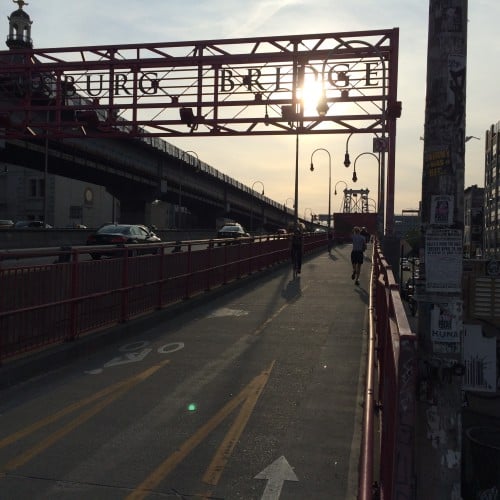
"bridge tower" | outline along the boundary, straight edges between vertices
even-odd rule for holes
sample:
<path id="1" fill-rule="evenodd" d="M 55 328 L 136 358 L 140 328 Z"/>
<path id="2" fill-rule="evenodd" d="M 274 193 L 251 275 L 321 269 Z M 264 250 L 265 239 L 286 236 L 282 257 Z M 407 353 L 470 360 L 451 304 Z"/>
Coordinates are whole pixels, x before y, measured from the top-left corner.
<path id="1" fill-rule="evenodd" d="M 29 15 L 23 10 L 23 6 L 28 4 L 22 0 L 16 0 L 13 2 L 18 4 L 19 8 L 8 17 L 9 21 L 9 34 L 6 43 L 9 49 L 33 48 L 33 45 L 31 37 L 31 28 L 32 22 Z"/>
<path id="2" fill-rule="evenodd" d="M 343 213 L 369 213 L 368 199 L 369 189 L 359 189 L 355 190 L 351 189 L 344 189 L 343 209 Z"/>

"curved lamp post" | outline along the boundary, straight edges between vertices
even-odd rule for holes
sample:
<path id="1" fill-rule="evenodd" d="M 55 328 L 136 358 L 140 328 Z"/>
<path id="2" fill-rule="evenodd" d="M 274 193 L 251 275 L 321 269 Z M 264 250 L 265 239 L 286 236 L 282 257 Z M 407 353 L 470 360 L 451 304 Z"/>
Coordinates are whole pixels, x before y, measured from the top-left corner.
<path id="1" fill-rule="evenodd" d="M 395 135 L 395 118 L 399 117 L 401 113 L 401 103 L 397 101 L 388 106 L 387 83 L 388 61 L 387 56 L 382 53 L 379 48 L 363 40 L 350 40 L 348 41 L 342 41 L 332 50 L 335 50 L 341 47 L 351 49 L 358 45 L 366 46 L 373 51 L 373 56 L 379 59 L 382 72 L 382 98 L 380 107 L 382 118 L 381 139 L 384 144 L 386 140 L 386 133 L 389 132 L 389 138 L 394 139 Z M 393 231 L 394 215 L 394 186 L 395 152 L 393 146 L 381 151 L 382 155 L 379 161 L 379 197 L 378 201 L 379 207 L 383 207 L 384 216 L 383 220 L 385 223 L 385 213 L 387 210 L 387 228 L 383 227 L 381 232 L 385 233 L 384 229 L 391 235 Z M 317 110 L 323 117 L 328 111 L 328 100 L 333 101 L 333 99 L 327 99 L 324 85 L 325 75 L 325 71 L 328 60 L 329 52 L 323 64 L 323 69 L 321 74 L 322 80 L 322 92 L 320 100 Z M 351 135 L 358 131 L 351 131 L 346 142 L 346 150 L 344 164 L 348 168 L 351 164 L 349 153 L 348 145 Z M 339 73 L 339 79 L 345 82 L 342 92 L 342 97 L 348 96 L 348 90 L 347 86 L 349 76 Z M 385 153 L 388 153 L 387 196 L 381 188 L 385 188 Z"/>
<path id="2" fill-rule="evenodd" d="M 359 154 L 355 159 L 354 164 L 352 181 L 355 182 L 357 181 L 356 165 L 357 160 L 362 156 L 367 155 L 373 156 L 377 160 L 378 168 L 378 201 L 377 208 L 376 212 L 378 213 L 378 229 L 381 235 L 384 233 L 385 214 L 383 193 L 384 193 L 383 185 L 382 184 L 383 180 L 381 172 L 381 164 L 380 157 L 375 154 L 371 152 L 365 152 Z"/>
<path id="3" fill-rule="evenodd" d="M 299 99 L 297 97 L 298 88 L 294 87 L 291 91 L 286 88 L 278 88 L 270 92 L 266 101 L 264 123 L 269 126 L 269 114 L 268 116 L 269 99 L 274 92 L 285 91 L 291 93 L 292 105 L 284 105 L 280 107 L 282 116 L 283 117 L 287 116 L 289 125 L 293 129 L 295 126 L 295 134 L 296 138 L 295 143 L 295 179 L 294 202 L 294 219 L 295 223 L 298 223 L 298 189 L 299 157 L 299 138 L 301 118 L 301 111 Z"/>
<path id="4" fill-rule="evenodd" d="M 356 163 L 359 158 L 364 155 L 369 155 L 374 157 L 377 161 L 379 168 L 380 166 L 380 161 L 377 155 L 373 153 L 369 152 L 362 152 L 364 153 L 360 153 L 355 159 L 354 163 L 352 180 L 353 182 L 357 182 Z"/>
<path id="5" fill-rule="evenodd" d="M 288 223 L 288 214 L 289 216 L 287 204 L 290 199 L 292 203 L 292 206 L 295 210 L 295 205 L 294 200 L 292 197 L 288 197 L 290 198 L 287 198 L 284 205 L 285 209 L 285 222 Z"/>
<path id="6" fill-rule="evenodd" d="M 178 204 L 178 221 L 177 221 L 179 229 L 181 229 L 181 216 L 182 196 L 182 180 L 183 182 L 182 173 L 182 164 L 185 160 L 186 155 L 195 156 L 199 163 L 199 158 L 198 154 L 194 151 L 189 150 L 187 151 L 183 151 L 180 157 L 181 162 L 179 168 L 179 181 Z"/>
<path id="7" fill-rule="evenodd" d="M 336 197 L 337 193 L 337 185 L 340 183 L 344 184 L 345 187 L 343 193 L 344 191 L 344 197 L 341 203 L 341 211 L 345 211 L 345 202 L 346 196 L 345 194 L 348 189 L 348 186 L 346 182 L 342 180 L 339 180 L 335 185 L 334 190 L 334 194 Z"/>
<path id="8" fill-rule="evenodd" d="M 263 197 L 264 193 L 264 185 L 262 181 L 256 180 L 252 185 L 252 191 L 254 190 L 254 186 L 257 184 L 259 184 L 262 186 L 262 190 L 261 194 Z M 251 214 L 250 221 L 250 230 L 252 233 L 253 229 L 253 203 L 251 203 L 251 209 L 250 216 Z"/>
<path id="9" fill-rule="evenodd" d="M 311 155 L 311 159 L 310 170 L 314 172 L 314 166 L 312 160 L 315 153 L 319 151 L 323 151 L 327 153 L 328 154 L 329 162 L 329 173 L 328 196 L 328 213 L 327 224 L 329 231 L 331 228 L 331 156 L 328 150 L 327 150 L 323 148 L 318 148 L 313 151 Z"/>
<path id="10" fill-rule="evenodd" d="M 341 180 L 340 180 L 335 184 L 334 191 L 334 195 L 337 195 L 337 189 L 336 191 L 337 186 L 339 183 L 343 183 L 345 185 L 345 189 L 349 188 L 348 187 L 347 183 L 345 181 Z"/>
<path id="11" fill-rule="evenodd" d="M 355 132 L 351 132 L 348 137 L 346 141 L 346 148 L 344 161 L 344 165 L 347 169 L 351 164 L 348 147 L 350 138 L 354 133 Z"/>
<path id="12" fill-rule="evenodd" d="M 252 188 L 251 188 L 253 192 L 255 184 L 260 184 L 262 186 L 262 190 L 261 194 L 263 197 L 264 193 L 264 185 L 262 181 L 256 180 L 258 181 L 256 181 L 252 184 Z"/>

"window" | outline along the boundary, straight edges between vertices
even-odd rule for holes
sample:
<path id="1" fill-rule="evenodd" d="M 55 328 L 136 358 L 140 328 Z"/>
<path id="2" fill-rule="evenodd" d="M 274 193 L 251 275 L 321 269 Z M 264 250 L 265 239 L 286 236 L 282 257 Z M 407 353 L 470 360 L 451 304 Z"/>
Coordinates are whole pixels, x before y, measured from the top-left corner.
<path id="1" fill-rule="evenodd" d="M 45 195 L 45 186 L 44 179 L 40 178 L 31 178 L 33 179 L 29 179 L 29 185 L 28 183 L 29 193 L 29 197 L 34 198 L 43 198 Z"/>
<path id="2" fill-rule="evenodd" d="M 82 217 L 82 206 L 74 205 L 69 207 L 69 215 L 70 219 L 81 219 Z"/>

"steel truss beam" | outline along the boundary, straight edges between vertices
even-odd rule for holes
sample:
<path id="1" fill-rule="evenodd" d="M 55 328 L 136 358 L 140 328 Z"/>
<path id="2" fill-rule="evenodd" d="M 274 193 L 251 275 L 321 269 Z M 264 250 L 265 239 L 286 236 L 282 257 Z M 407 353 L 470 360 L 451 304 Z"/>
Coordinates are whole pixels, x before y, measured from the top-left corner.
<path id="1" fill-rule="evenodd" d="M 307 134 L 383 133 L 388 130 L 387 122 L 398 110 L 396 99 L 398 32 L 397 28 L 386 30 L 255 38 L 109 46 L 98 46 L 0 51 L 0 137 L 13 138 L 40 136 L 56 138 L 81 137 L 213 136 Z M 319 115 L 314 101 L 311 106 L 307 99 L 313 88 L 317 91 L 317 97 L 323 97 L 324 115 Z"/>

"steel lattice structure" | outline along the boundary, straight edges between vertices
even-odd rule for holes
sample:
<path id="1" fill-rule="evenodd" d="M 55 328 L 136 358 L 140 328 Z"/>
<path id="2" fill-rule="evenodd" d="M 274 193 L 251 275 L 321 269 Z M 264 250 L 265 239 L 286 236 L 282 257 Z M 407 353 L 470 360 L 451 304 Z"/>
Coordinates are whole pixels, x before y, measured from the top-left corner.
<path id="1" fill-rule="evenodd" d="M 397 78 L 398 28 L 387 30 L 255 38 L 108 46 L 97 46 L 39 49 L 19 49 L 0 52 L 0 132 L 3 137 L 49 136 L 54 138 L 90 136 L 95 137 L 187 136 L 236 135 L 373 133 L 382 134 L 388 131 L 388 121 L 399 114 L 396 94 Z M 322 113 L 308 107 L 300 95 L 308 85 L 316 86 L 322 101 Z"/>

